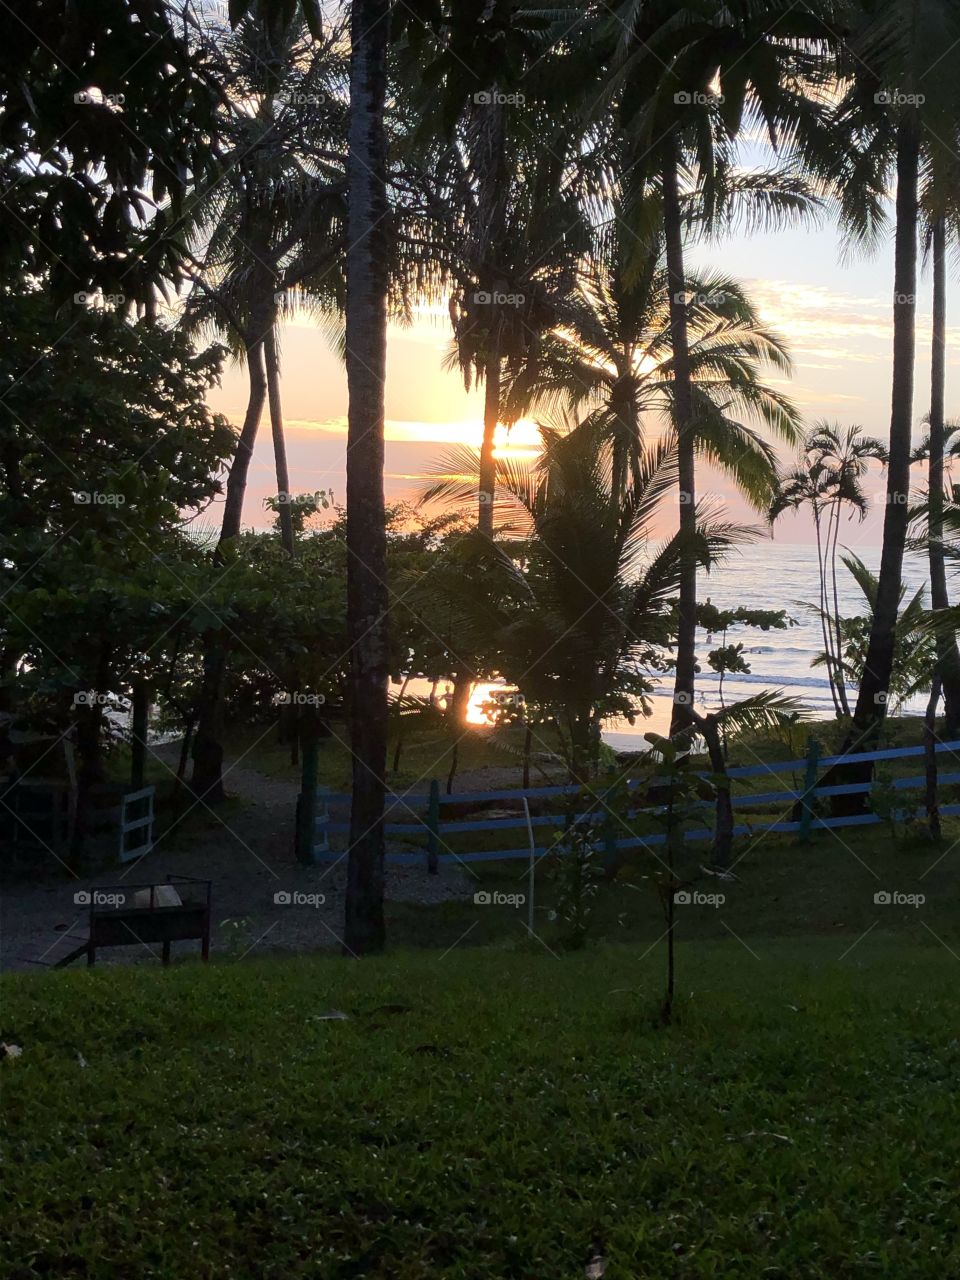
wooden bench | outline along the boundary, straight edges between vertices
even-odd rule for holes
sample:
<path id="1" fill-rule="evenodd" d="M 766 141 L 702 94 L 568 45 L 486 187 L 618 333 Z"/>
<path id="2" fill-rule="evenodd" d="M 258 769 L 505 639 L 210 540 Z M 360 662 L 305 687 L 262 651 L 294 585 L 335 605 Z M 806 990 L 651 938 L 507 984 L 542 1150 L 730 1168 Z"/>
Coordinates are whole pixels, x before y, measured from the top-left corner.
<path id="1" fill-rule="evenodd" d="M 162 964 L 169 965 L 171 942 L 198 939 L 201 943 L 201 959 L 206 962 L 209 957 L 211 913 L 211 881 L 182 876 L 168 876 L 166 882 L 151 884 L 103 886 L 90 891 L 89 937 L 85 947 L 88 967 L 94 965 L 98 947 L 162 944 Z"/>

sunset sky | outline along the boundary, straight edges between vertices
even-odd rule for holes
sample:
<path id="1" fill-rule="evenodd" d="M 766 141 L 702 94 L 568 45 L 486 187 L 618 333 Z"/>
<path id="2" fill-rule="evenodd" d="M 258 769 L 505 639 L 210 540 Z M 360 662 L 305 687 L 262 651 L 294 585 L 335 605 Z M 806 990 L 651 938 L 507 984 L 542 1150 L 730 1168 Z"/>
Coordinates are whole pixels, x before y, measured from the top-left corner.
<path id="1" fill-rule="evenodd" d="M 857 424 L 883 438 L 889 430 L 892 287 L 892 244 L 889 239 L 870 257 L 845 255 L 836 229 L 828 221 L 820 228 L 757 234 L 689 247 L 690 266 L 721 269 L 746 283 L 765 320 L 787 339 L 796 367 L 786 387 L 810 424 L 821 418 Z M 465 391 L 460 376 L 440 367 L 451 342 L 447 309 L 439 306 L 432 315 L 425 308 L 412 328 L 391 327 L 388 346 L 386 490 L 389 500 L 414 496 L 425 470 L 449 442 L 480 444 L 483 390 Z M 343 502 L 347 397 L 344 367 L 316 327 L 307 319 L 287 326 L 282 337 L 284 407 L 292 488 L 297 492 L 333 488 L 335 501 Z M 269 426 L 265 413 L 254 458 L 244 515 L 245 524 L 262 527 L 270 522 L 262 500 L 275 486 Z M 914 417 L 918 425 L 929 403 L 930 277 L 926 270 L 921 277 L 918 306 L 918 354 Z M 954 410 L 960 363 L 960 296 L 951 262 L 948 307 L 948 417 Z M 245 372 L 230 366 L 211 403 L 237 424 L 241 420 L 246 398 Z M 734 517 L 747 518 L 748 512 L 724 479 L 704 472 L 702 488 L 725 498 Z M 808 518 L 787 516 L 779 527 L 777 537 L 793 542 L 810 540 Z M 849 540 L 865 545 L 879 542 L 879 510 Z M 535 438 L 532 424 L 520 424 L 511 435 L 511 447 L 528 449 Z"/>

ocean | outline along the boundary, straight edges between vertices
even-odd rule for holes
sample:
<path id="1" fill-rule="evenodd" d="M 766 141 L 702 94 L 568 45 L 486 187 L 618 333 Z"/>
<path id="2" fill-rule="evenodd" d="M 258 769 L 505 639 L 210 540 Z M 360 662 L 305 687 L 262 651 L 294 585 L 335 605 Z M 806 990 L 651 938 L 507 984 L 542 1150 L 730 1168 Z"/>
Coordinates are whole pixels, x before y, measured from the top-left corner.
<path id="1" fill-rule="evenodd" d="M 766 539 L 735 551 L 719 569 L 700 575 L 699 597 L 721 608 L 783 609 L 795 623 L 785 630 L 764 631 L 743 625 L 728 630 L 726 644 L 743 643 L 749 674 L 726 675 L 723 690 L 726 705 L 769 688 L 797 698 L 813 718 L 833 718 L 834 710 L 824 669 L 810 667 L 815 655 L 823 650 L 819 619 L 804 605 L 819 602 L 819 584 L 816 547 L 797 544 L 784 544 Z M 631 727 L 625 722 L 610 723 L 603 739 L 617 749 L 631 749 L 646 732 L 666 732 L 670 722 L 672 681 L 667 681 L 665 693 L 654 698 L 653 715 Z M 707 653 L 723 643 L 719 634 L 709 639 L 700 630 L 698 637 L 697 703 L 701 709 L 711 710 L 719 706 L 719 676 L 707 665 Z M 866 612 L 862 594 L 845 566 L 838 564 L 838 583 L 841 615 L 852 616 Z M 909 556 L 902 576 L 910 594 L 927 581 L 927 563 L 922 556 Z M 876 573 L 880 560 L 880 547 L 859 547 L 851 537 L 852 550 Z M 912 714 L 923 709 L 923 698 L 904 705 L 903 712 Z"/>

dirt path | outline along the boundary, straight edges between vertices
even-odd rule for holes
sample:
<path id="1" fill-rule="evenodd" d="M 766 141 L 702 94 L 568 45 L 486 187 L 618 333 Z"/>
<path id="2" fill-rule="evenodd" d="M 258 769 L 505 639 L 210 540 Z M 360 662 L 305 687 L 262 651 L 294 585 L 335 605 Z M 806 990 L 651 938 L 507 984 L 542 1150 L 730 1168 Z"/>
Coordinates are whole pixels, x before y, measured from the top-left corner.
<path id="1" fill-rule="evenodd" d="M 139 861 L 88 879 L 53 878 L 9 885 L 0 904 L 0 969 L 35 969 L 34 962 L 53 963 L 86 936 L 86 909 L 75 902 L 75 893 L 104 885 L 131 885 L 164 880 L 168 874 L 193 876 L 213 881 L 213 952 L 244 953 L 253 949 L 298 952 L 341 947 L 347 859 L 310 868 L 295 861 L 293 845 L 297 784 L 292 780 L 275 779 L 243 766 L 227 767 L 227 792 L 239 802 L 224 812 L 203 807 L 199 831 L 193 824 L 189 841 L 181 834 L 170 847 L 159 847 Z M 386 898 L 394 902 L 435 903 L 472 894 L 474 878 L 461 867 L 443 867 L 439 876 L 427 875 L 425 864 L 386 867 Z M 98 954 L 98 963 L 154 962 L 160 948 L 139 946 L 107 949 Z M 198 952 L 199 943 L 174 943 L 174 956 Z M 176 747 L 159 748 L 169 762 L 175 758 Z"/>

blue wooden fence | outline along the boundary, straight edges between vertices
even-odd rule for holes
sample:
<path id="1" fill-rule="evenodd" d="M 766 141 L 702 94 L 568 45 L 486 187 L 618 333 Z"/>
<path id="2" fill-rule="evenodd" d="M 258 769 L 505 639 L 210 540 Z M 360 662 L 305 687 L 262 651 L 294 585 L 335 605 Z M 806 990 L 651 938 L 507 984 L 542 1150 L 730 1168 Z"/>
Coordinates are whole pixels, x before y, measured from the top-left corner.
<path id="1" fill-rule="evenodd" d="M 549 802 L 584 792 L 576 784 L 441 795 L 435 782 L 429 792 L 389 792 L 386 799 L 388 816 L 400 809 L 407 821 L 388 820 L 385 824 L 386 835 L 426 836 L 428 855 L 441 861 L 480 862 L 530 857 L 529 846 L 453 853 L 444 849 L 444 836 L 466 833 L 526 829 L 526 818 L 522 812 L 501 817 L 464 820 L 442 818 L 444 806 L 468 806 L 499 801 L 519 802 L 524 799 Z M 748 792 L 731 796 L 734 809 L 739 807 L 804 802 L 805 815 L 799 820 L 735 824 L 734 835 L 787 834 L 870 825 L 883 820 L 876 813 L 830 818 L 816 817 L 808 806 L 814 799 L 869 792 L 873 783 L 865 782 L 763 792 Z M 795 771 L 815 779 L 817 770 L 828 770 L 839 764 L 872 763 L 923 757 L 924 747 L 895 748 L 840 756 L 818 757 L 814 742 L 807 758 L 730 768 L 727 773 L 731 781 Z M 327 834 L 348 834 L 350 795 L 325 793 L 324 797 L 331 817 L 326 823 Z M 657 846 L 665 843 L 665 833 L 606 840 L 607 850 Z M 562 826 L 568 818 L 564 813 L 534 815 L 530 820 L 534 828 Z M 424 852 L 388 852 L 385 860 L 399 865 L 423 862 Z M 896 790 L 913 791 L 926 785 L 924 776 L 896 778 L 891 784 Z M 685 830 L 685 840 L 713 839 L 712 827 Z M 938 773 L 938 787 L 960 783 L 960 771 Z M 960 762 L 960 741 L 936 744 L 934 751 L 956 753 Z M 960 803 L 940 805 L 941 816 L 960 815 Z M 336 861 L 343 854 L 329 850 L 318 856 L 317 861 Z M 597 820 L 602 810 L 575 815 L 574 820 Z M 537 855 L 549 852 L 550 845 L 536 847 Z M 630 789 L 640 785 L 640 780 L 630 780 Z M 597 789 L 598 801 L 602 795 L 602 786 Z"/>

